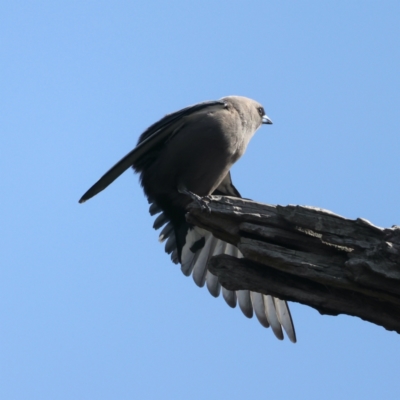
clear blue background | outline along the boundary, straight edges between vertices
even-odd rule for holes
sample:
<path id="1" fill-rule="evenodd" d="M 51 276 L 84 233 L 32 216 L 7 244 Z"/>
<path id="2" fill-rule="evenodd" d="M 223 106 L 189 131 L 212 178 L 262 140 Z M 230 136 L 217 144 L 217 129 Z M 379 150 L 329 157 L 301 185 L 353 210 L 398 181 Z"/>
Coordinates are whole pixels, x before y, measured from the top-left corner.
<path id="1" fill-rule="evenodd" d="M 137 177 L 129 171 L 98 196 L 82 206 L 77 201 L 84 191 L 134 146 L 140 133 L 163 115 L 194 103 L 237 93 L 261 101 L 275 125 L 263 127 L 253 139 L 244 157 L 233 168 L 233 182 L 244 196 L 265 203 L 315 205 L 351 218 L 363 217 L 382 227 L 400 224 L 400 150 L 399 127 L 400 101 L 400 3 L 396 1 L 200 1 L 3 1 L 0 16 L 0 152 L 1 205 L 0 220 L 1 254 L 0 287 L 0 399 L 235 399 L 254 398 L 285 399 L 398 399 L 400 395 L 399 361 L 400 335 L 353 317 L 320 316 L 315 310 L 296 304 L 291 305 L 299 343 L 280 342 L 254 320 L 249 320 L 185 278 L 159 245 Z"/>

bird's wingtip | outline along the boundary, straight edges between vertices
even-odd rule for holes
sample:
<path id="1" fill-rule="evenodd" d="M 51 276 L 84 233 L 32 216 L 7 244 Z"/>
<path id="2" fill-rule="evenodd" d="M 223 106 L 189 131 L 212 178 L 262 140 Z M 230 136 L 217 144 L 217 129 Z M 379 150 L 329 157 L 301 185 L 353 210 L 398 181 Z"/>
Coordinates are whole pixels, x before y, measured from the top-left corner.
<path id="1" fill-rule="evenodd" d="M 88 191 L 82 195 L 78 202 L 80 203 L 78 204 L 82 204 L 84 203 L 92 197 L 93 196 L 88 195 Z"/>

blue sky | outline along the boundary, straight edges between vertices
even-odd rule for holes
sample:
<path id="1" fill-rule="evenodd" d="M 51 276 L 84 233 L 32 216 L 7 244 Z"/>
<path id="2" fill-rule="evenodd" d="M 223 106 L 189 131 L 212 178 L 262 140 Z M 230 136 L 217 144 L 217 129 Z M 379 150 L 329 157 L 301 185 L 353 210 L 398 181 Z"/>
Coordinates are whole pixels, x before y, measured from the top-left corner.
<path id="1" fill-rule="evenodd" d="M 255 320 L 249 320 L 184 277 L 159 245 L 137 177 L 128 171 L 110 187 L 85 205 L 78 205 L 78 198 L 111 166 L 133 148 L 140 133 L 163 115 L 194 103 L 234 94 L 251 97 L 262 103 L 275 125 L 263 127 L 254 137 L 244 157 L 232 169 L 234 183 L 243 196 L 265 203 L 311 205 L 325 208 L 349 218 L 363 217 L 384 228 L 400 222 L 399 154 L 400 68 L 400 3 L 395 1 L 301 1 L 217 1 L 188 2 L 166 1 L 23 1 L 3 2 L 0 17 L 0 150 L 1 197 L 0 232 L 2 244 L 0 278 L 0 398 L 5 399 L 225 399 L 261 398 L 280 399 L 304 398 L 311 399 L 399 399 L 400 389 L 398 370 L 400 336 L 351 316 L 328 317 L 302 305 L 290 304 L 299 342 L 277 341 L 270 330 L 262 329 Z"/>

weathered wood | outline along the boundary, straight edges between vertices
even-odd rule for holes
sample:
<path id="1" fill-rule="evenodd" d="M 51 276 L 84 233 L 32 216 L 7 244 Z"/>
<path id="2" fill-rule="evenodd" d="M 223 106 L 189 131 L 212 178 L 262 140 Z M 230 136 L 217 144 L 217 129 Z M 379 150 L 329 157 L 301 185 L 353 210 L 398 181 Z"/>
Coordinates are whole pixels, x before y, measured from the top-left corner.
<path id="1" fill-rule="evenodd" d="M 400 333 L 400 226 L 385 229 L 375 226 L 365 219 L 350 220 L 323 209 L 300 206 L 277 206 L 258 203 L 250 200 L 229 197 L 213 196 L 209 200 L 210 213 L 201 209 L 198 204 L 192 203 L 188 208 L 187 221 L 212 232 L 217 237 L 236 245 L 244 255 L 244 259 L 238 259 L 228 256 L 219 256 L 211 259 L 208 266 L 226 288 L 233 290 L 246 289 L 309 305 L 323 314 L 337 315 L 344 314 L 356 316 Z"/>

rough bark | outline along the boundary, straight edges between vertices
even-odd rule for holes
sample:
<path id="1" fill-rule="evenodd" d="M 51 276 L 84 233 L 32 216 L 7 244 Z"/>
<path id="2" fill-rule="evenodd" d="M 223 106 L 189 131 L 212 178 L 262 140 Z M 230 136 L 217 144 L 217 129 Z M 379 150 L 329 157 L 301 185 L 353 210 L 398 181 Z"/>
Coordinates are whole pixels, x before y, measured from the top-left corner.
<path id="1" fill-rule="evenodd" d="M 323 314 L 335 315 L 344 314 L 356 316 L 400 333 L 400 227 L 380 228 L 363 219 L 350 220 L 323 209 L 301 206 L 278 206 L 263 204 L 239 198 L 212 196 L 208 204 L 212 212 L 207 212 L 194 202 L 188 207 L 187 221 L 213 232 L 215 236 L 237 245 L 245 259 L 238 259 L 225 255 L 212 258 L 208 266 L 211 272 L 218 276 L 223 286 L 231 290 L 246 289 L 309 305 Z"/>

